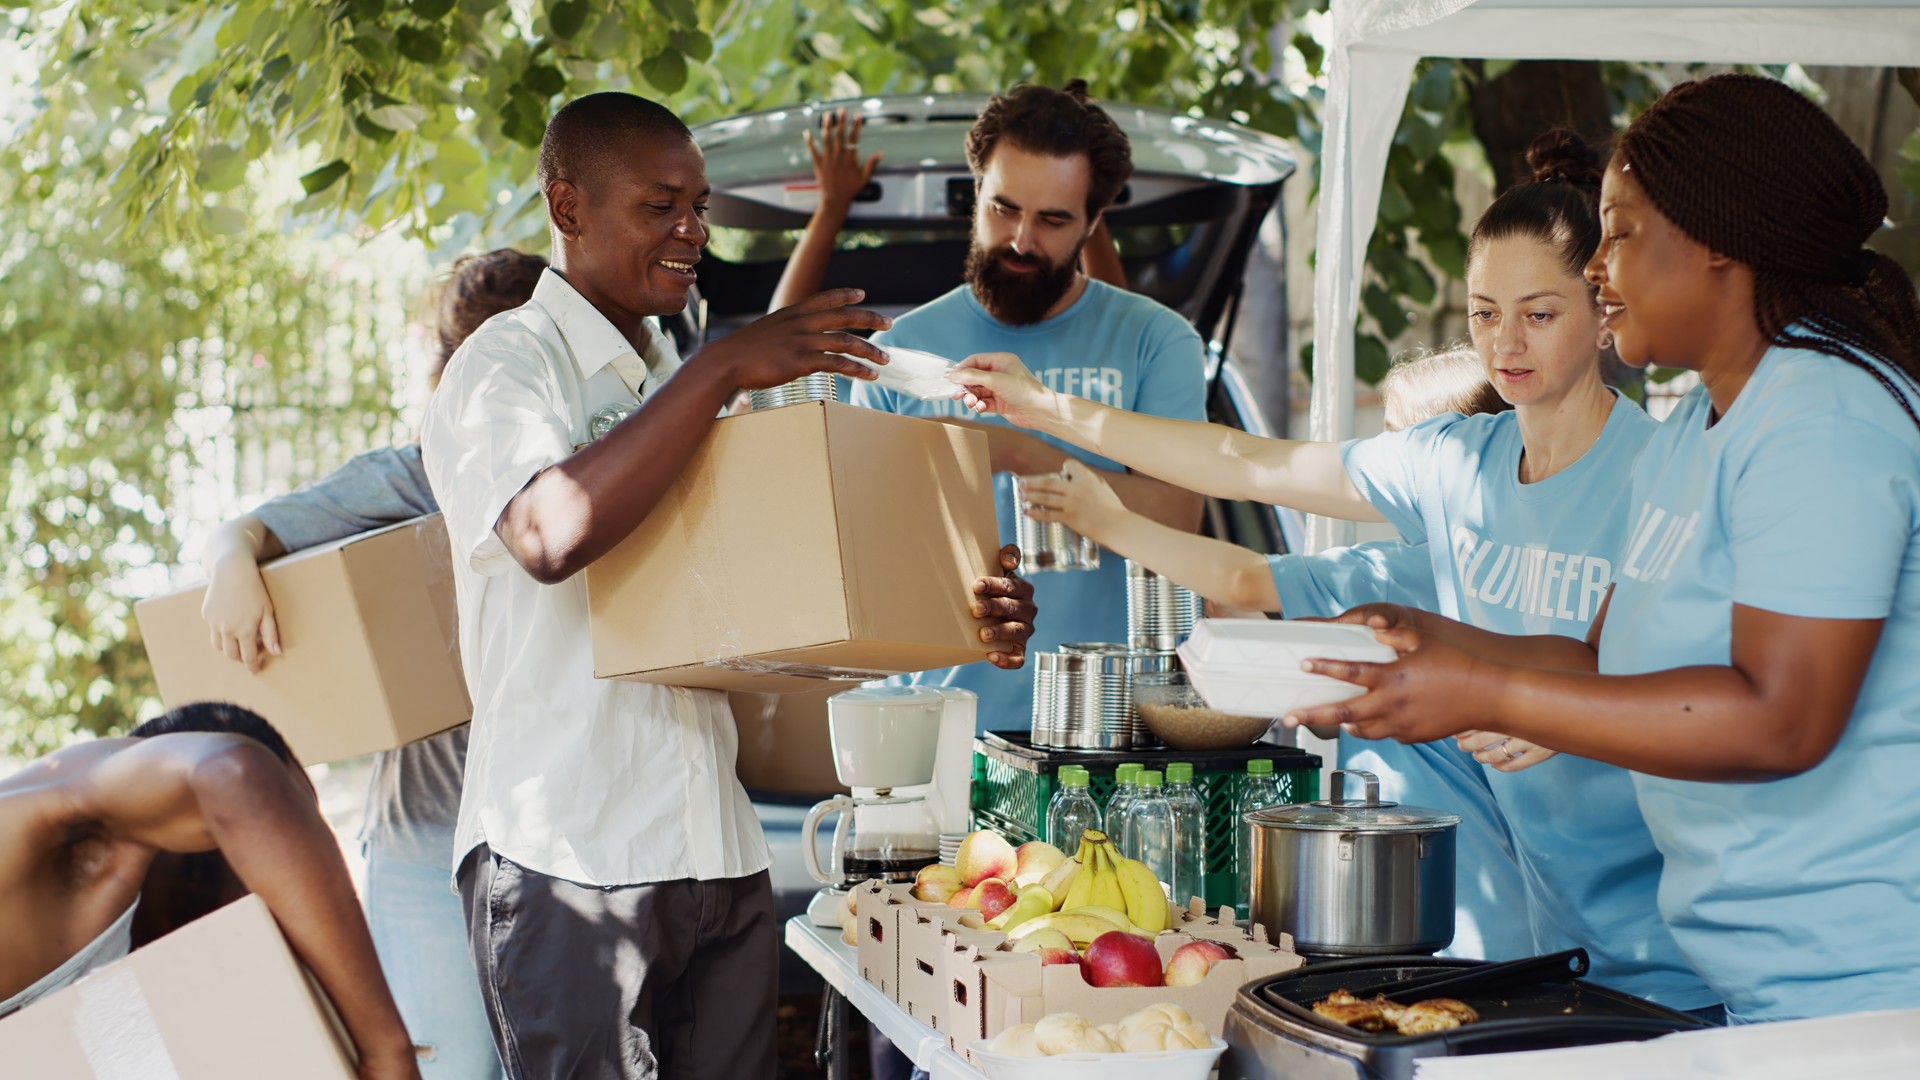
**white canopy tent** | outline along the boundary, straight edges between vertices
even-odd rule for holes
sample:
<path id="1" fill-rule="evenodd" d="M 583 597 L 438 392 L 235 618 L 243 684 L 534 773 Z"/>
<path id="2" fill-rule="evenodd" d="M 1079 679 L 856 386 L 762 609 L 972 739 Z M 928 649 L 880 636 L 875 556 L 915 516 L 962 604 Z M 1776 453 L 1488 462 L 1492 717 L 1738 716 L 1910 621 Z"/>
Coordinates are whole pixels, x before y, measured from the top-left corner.
<path id="1" fill-rule="evenodd" d="M 1745 0 L 1623 0 L 1333 0 L 1328 93 L 1322 113 L 1323 137 L 1314 300 L 1314 377 L 1310 431 L 1314 440 L 1341 440 L 1353 434 L 1354 353 L 1352 337 L 1365 254 L 1373 231 L 1388 152 L 1404 106 L 1416 60 L 1426 56 L 1527 59 L 1886 66 L 1920 66 L 1920 0 Z M 1353 524 L 1315 518 L 1309 523 L 1309 551 L 1352 541 Z"/>

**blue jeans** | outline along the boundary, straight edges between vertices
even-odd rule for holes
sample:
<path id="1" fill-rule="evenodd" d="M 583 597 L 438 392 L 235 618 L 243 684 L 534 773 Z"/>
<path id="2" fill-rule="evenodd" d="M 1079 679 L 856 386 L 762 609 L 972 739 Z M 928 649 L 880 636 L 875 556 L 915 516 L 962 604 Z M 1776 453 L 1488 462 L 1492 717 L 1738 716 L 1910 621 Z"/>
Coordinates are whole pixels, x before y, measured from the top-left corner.
<path id="1" fill-rule="evenodd" d="M 469 950 L 462 906 L 447 866 L 407 860 L 383 852 L 379 843 L 367 844 L 367 901 L 369 924 L 381 965 L 418 1053 L 423 1080 L 500 1080 L 503 1076 Z"/>

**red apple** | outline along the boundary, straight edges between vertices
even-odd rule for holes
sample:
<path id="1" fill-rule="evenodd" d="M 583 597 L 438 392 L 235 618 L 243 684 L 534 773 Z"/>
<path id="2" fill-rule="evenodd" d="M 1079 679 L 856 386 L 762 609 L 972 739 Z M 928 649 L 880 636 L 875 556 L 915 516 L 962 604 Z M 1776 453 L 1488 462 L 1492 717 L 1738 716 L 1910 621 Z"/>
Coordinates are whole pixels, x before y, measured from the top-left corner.
<path id="1" fill-rule="evenodd" d="M 1035 954 L 1043 965 L 1073 965 L 1078 969 L 1083 980 L 1090 980 L 1085 959 L 1076 951 L 1070 948 L 1047 947 L 1036 950 Z"/>
<path id="2" fill-rule="evenodd" d="M 962 885 L 958 869 L 935 862 L 924 867 L 917 873 L 912 893 L 915 898 L 929 903 L 945 903 Z"/>
<path id="3" fill-rule="evenodd" d="M 1167 962 L 1164 980 L 1167 986 L 1180 986 L 1193 985 L 1202 981 L 1213 963 L 1228 958 L 1232 955 L 1227 948 L 1215 942 L 1202 940 L 1196 940 L 1183 945 L 1176 949 Z"/>
<path id="4" fill-rule="evenodd" d="M 1017 901 L 1018 896 L 1006 882 L 998 878 L 988 878 L 973 887 L 969 904 L 979 910 L 985 919 L 991 920 L 997 917 Z"/>
<path id="5" fill-rule="evenodd" d="M 966 887 L 975 886 L 989 878 L 1011 879 L 1016 875 L 1017 861 L 1015 849 L 1000 835 L 990 830 L 975 830 L 963 839 L 957 851 L 955 864 Z"/>
<path id="6" fill-rule="evenodd" d="M 1157 950 L 1150 939 L 1123 931 L 1111 931 L 1096 938 L 1089 944 L 1086 954 L 1086 969 L 1089 980 L 1094 987 L 1155 987 L 1163 984 L 1163 970 Z"/>
<path id="7" fill-rule="evenodd" d="M 970 887 L 962 887 L 951 894 L 946 901 L 947 905 L 958 909 L 977 908 L 977 904 L 973 903 L 973 894 L 974 890 Z"/>

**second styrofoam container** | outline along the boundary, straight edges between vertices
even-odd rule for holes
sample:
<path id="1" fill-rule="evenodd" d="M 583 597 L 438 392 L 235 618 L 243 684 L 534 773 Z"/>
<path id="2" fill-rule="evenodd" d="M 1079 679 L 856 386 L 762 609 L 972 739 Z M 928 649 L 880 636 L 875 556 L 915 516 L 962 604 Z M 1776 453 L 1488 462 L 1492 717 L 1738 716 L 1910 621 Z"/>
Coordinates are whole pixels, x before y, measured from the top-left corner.
<path id="1" fill-rule="evenodd" d="M 1026 1057 L 995 1053 L 988 1049 L 992 1040 L 977 1040 L 968 1045 L 970 1060 L 991 1080 L 1053 1080 L 1059 1076 L 1097 1078 L 1101 1080 L 1206 1080 L 1228 1044 L 1216 1036 L 1208 1049 L 1125 1053 L 1075 1053 L 1038 1057 Z"/>
<path id="2" fill-rule="evenodd" d="M 1392 648 L 1376 641 L 1372 631 L 1362 626 L 1317 622 L 1237 619 L 1202 619 L 1196 624 L 1193 634 L 1178 650 L 1192 685 L 1215 711 L 1277 718 L 1295 710 L 1347 700 L 1366 692 L 1358 685 L 1300 670 L 1301 661 L 1314 658 L 1390 663 L 1397 656 Z"/>

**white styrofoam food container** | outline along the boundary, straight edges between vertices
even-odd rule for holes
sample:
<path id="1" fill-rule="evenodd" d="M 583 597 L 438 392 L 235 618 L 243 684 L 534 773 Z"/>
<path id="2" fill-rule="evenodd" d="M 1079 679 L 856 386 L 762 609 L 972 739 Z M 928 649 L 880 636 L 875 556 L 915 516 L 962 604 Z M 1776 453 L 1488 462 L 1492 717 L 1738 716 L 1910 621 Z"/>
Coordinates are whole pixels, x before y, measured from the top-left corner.
<path id="1" fill-rule="evenodd" d="M 962 388 L 946 379 L 946 373 L 956 366 L 956 362 L 932 353 L 884 344 L 883 349 L 890 361 L 883 365 L 874 363 L 862 357 L 849 354 L 839 354 L 875 372 L 877 385 L 922 400 L 935 400 L 955 397 Z"/>
<path id="2" fill-rule="evenodd" d="M 1393 649 L 1376 641 L 1372 631 L 1362 626 L 1319 622 L 1237 619 L 1201 619 L 1178 651 L 1191 683 L 1213 710 L 1241 715 L 1279 717 L 1292 711 L 1350 699 L 1364 693 L 1362 686 L 1300 670 L 1301 661 L 1314 658 L 1388 663 L 1397 657 Z"/>
<path id="3" fill-rule="evenodd" d="M 1105 1080 L 1206 1080 L 1227 1046 L 1225 1040 L 1215 1037 L 1210 1048 L 1197 1050 L 1097 1054 L 1077 1053 L 1037 1057 L 1027 1057 L 994 1053 L 988 1049 L 992 1040 L 976 1040 L 968 1045 L 969 1059 L 991 1080 L 1052 1080 L 1057 1077 L 1084 1077 Z"/>

